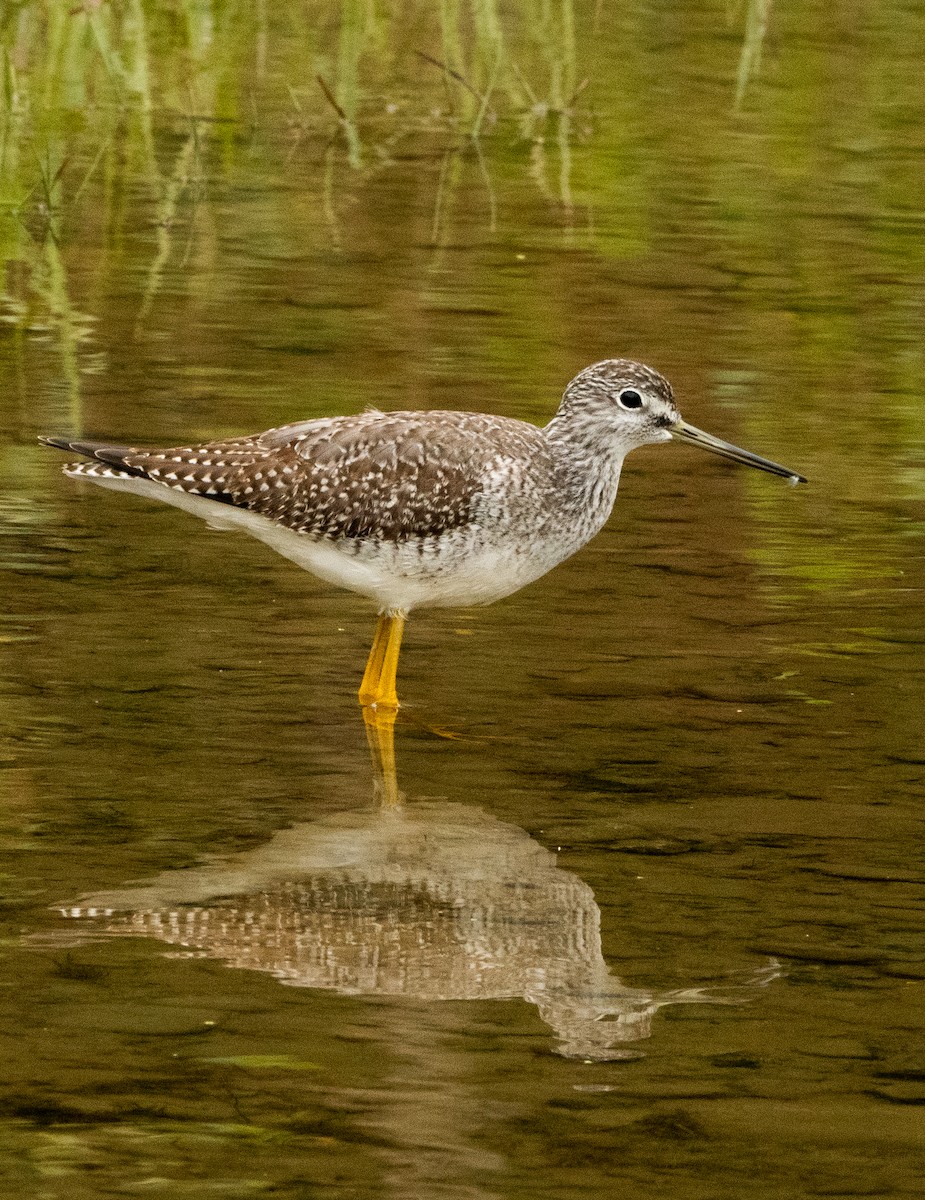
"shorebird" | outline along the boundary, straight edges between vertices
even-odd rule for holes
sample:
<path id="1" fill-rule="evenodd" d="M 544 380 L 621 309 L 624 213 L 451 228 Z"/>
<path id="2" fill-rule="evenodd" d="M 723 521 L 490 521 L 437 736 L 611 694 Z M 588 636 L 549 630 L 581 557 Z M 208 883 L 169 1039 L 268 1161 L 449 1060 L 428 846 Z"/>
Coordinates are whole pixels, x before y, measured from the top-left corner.
<path id="1" fill-rule="evenodd" d="M 545 427 L 490 414 L 452 411 L 379 412 L 301 421 L 258 434 L 157 450 L 50 436 L 41 442 L 82 455 L 88 460 L 64 466 L 66 475 L 173 504 L 222 529 L 242 529 L 322 579 L 360 593 L 374 602 L 380 615 L 358 697 L 365 709 L 397 709 L 396 675 L 405 619 L 416 607 L 484 605 L 514 593 L 577 551 L 601 529 L 613 508 L 624 456 L 639 446 L 676 439 L 802 484 L 803 476 L 695 428 L 681 419 L 668 381 L 651 367 L 626 359 L 610 359 L 585 368 L 569 383 L 556 413 Z"/>

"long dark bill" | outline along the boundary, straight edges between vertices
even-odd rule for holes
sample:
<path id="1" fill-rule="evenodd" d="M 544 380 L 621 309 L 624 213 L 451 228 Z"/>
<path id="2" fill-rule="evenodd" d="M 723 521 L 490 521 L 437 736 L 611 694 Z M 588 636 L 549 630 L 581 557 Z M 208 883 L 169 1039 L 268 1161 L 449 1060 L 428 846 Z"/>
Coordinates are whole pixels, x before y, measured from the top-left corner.
<path id="1" fill-rule="evenodd" d="M 793 485 L 807 482 L 805 477 L 779 464 L 732 445 L 681 420 L 671 427 L 672 436 L 681 441 L 743 464 L 760 469 L 785 478 Z"/>

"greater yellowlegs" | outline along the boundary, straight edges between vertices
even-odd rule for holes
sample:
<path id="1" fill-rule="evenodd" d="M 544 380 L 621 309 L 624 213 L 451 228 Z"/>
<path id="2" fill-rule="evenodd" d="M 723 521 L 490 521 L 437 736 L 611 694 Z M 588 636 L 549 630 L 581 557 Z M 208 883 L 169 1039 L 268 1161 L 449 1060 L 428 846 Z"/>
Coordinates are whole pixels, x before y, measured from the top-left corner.
<path id="1" fill-rule="evenodd" d="M 681 420 L 668 380 L 644 364 L 617 358 L 588 366 L 569 383 L 555 417 L 542 428 L 517 420 L 472 412 L 378 412 L 298 422 L 257 434 L 168 449 L 150 449 L 49 437 L 42 442 L 86 456 L 89 461 L 64 466 L 67 475 L 177 505 L 221 529 L 242 528 L 315 575 L 370 598 L 380 616 L 359 694 L 362 706 L 396 709 L 396 673 L 405 619 L 415 607 L 486 604 L 511 594 L 577 551 L 601 529 L 614 505 L 623 458 L 631 449 L 674 438 L 800 483 L 804 477 L 701 431 Z"/>

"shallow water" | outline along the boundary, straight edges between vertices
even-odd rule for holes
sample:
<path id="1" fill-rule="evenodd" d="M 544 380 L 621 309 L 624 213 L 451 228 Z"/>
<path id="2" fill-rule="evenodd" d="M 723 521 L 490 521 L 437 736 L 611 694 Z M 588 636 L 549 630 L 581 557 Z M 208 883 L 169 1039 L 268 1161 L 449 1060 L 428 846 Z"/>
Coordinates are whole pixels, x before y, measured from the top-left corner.
<path id="1" fill-rule="evenodd" d="M 762 4 L 730 17 L 692 0 L 671 10 L 577 6 L 572 50 L 548 55 L 529 23 L 503 15 L 504 43 L 537 94 L 576 97 L 569 117 L 523 116 L 506 72 L 479 140 L 435 69 L 402 53 L 398 8 L 351 92 L 347 58 L 318 60 L 357 128 L 352 142 L 304 73 L 306 26 L 254 16 L 253 43 L 223 41 L 221 18 L 197 61 L 196 112 L 167 68 L 172 35 L 151 18 L 154 107 L 140 123 L 98 100 L 78 119 L 5 117 L 6 206 L 0 210 L 5 271 L 0 338 L 3 763 L 1 1179 L 7 1196 L 560 1197 L 921 1195 L 925 1134 L 922 797 L 925 790 L 921 412 L 925 387 L 920 13 L 891 2 L 832 13 L 774 12 L 755 63 Z M 613 519 L 591 546 L 538 583 L 490 609 L 416 614 L 408 629 L 395 738 L 401 807 L 382 807 L 355 698 L 373 622 L 362 600 L 327 588 L 247 538 L 209 531 L 181 513 L 67 481 L 35 435 L 52 432 L 172 444 L 363 407 L 464 407 L 544 421 L 577 368 L 616 353 L 662 368 L 690 422 L 806 473 L 803 489 L 674 445 L 631 455 Z M 49 205 L 28 187 L 30 137 L 66 163 Z M 492 72 L 474 43 L 468 68 L 481 89 Z"/>

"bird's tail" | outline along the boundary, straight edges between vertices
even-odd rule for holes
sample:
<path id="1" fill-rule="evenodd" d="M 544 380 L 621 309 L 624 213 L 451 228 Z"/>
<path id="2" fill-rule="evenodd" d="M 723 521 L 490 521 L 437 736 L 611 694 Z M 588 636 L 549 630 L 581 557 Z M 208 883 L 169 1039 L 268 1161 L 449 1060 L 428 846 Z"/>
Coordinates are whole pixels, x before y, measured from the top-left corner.
<path id="1" fill-rule="evenodd" d="M 126 461 L 127 457 L 137 452 L 134 447 L 113 445 L 101 442 L 74 440 L 58 437 L 42 436 L 37 439 L 41 444 L 75 453 L 111 468 L 116 468 L 120 474 L 145 478 L 146 472 L 138 466 L 132 465 Z M 90 468 L 87 473 L 92 473 L 92 464 L 82 465 L 82 469 Z"/>

